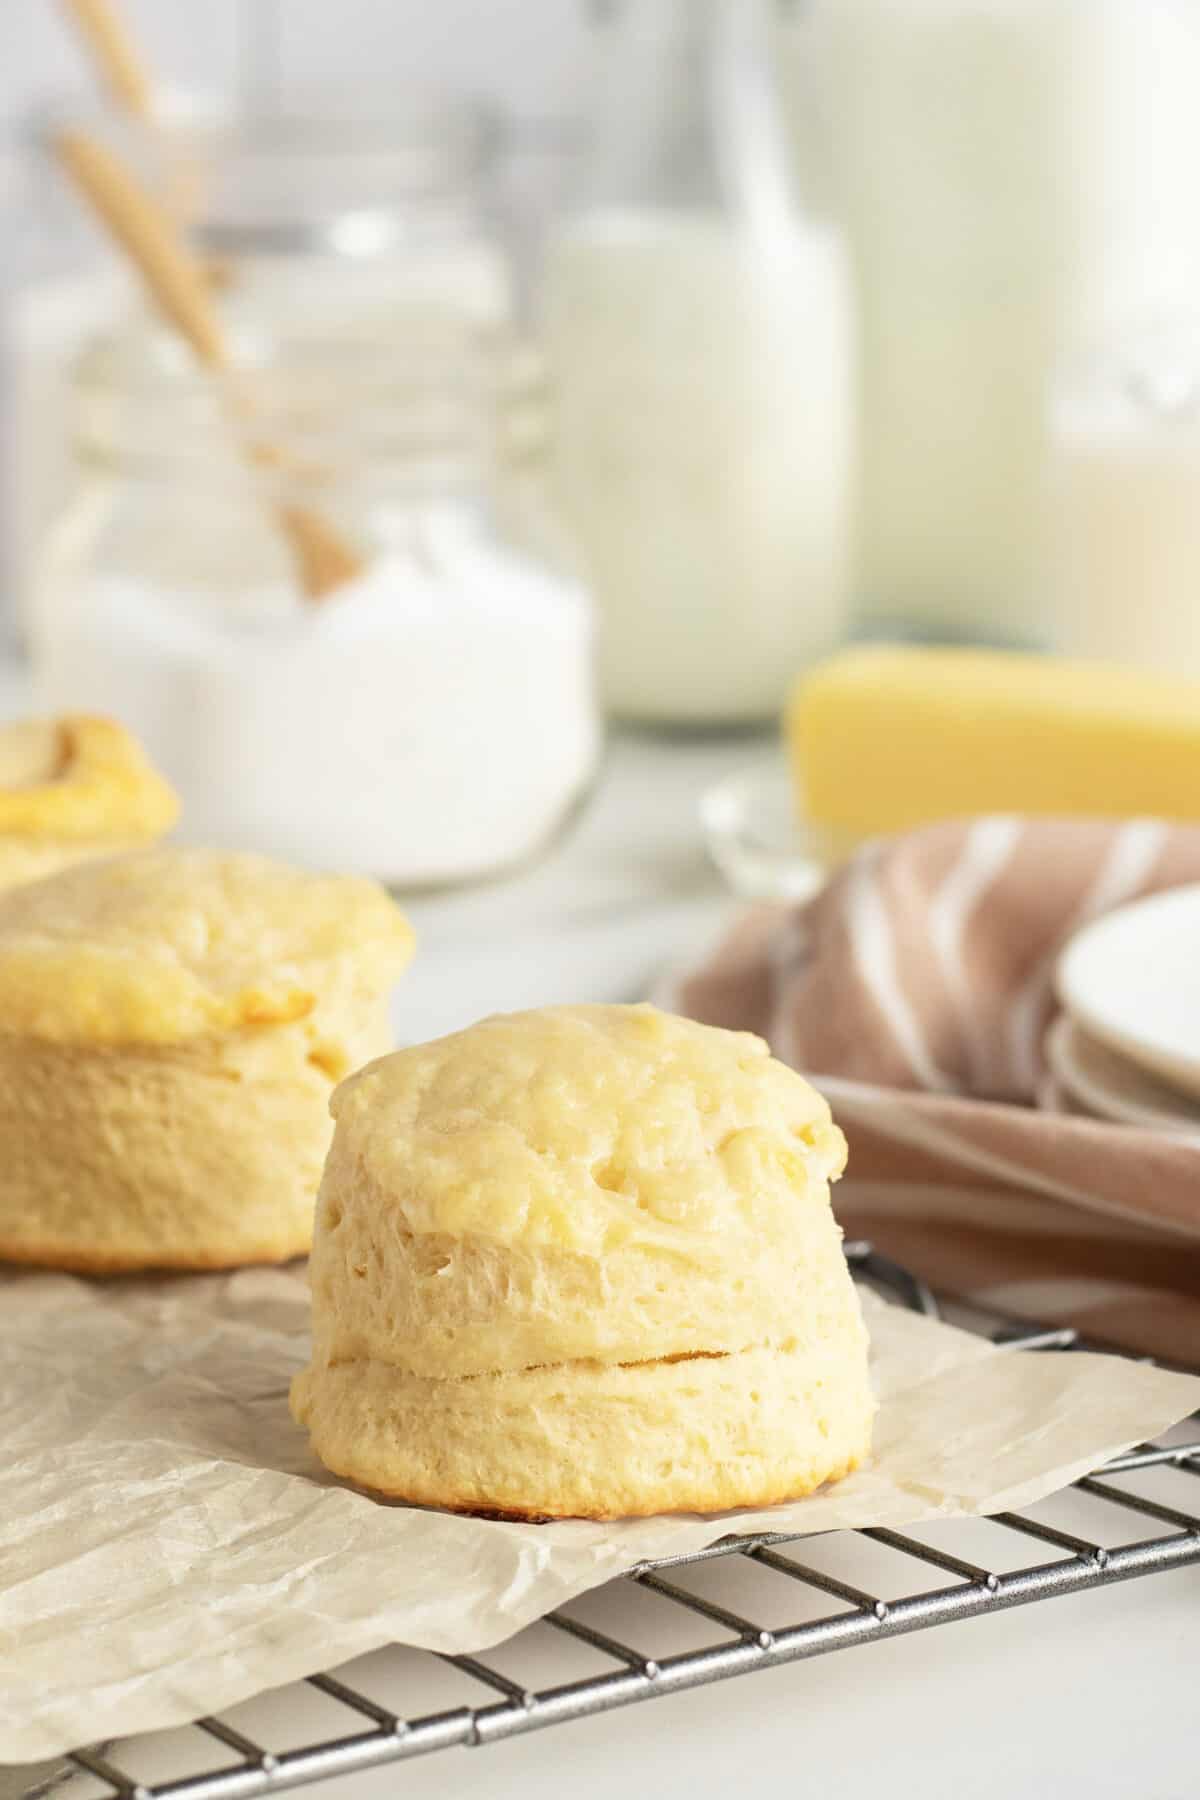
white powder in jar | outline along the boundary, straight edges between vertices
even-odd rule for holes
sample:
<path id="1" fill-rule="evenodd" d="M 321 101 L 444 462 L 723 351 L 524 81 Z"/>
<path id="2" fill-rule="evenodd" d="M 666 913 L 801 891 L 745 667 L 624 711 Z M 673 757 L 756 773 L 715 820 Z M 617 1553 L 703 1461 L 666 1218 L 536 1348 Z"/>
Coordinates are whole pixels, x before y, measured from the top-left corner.
<path id="1" fill-rule="evenodd" d="M 413 554 L 388 553 L 319 605 L 307 604 L 283 588 L 207 596 L 147 583 L 130 574 L 92 572 L 57 608 L 40 647 L 39 690 L 45 707 L 102 709 L 135 730 L 184 799 L 181 836 L 412 885 L 469 878 L 515 863 L 542 843 L 588 780 L 599 748 L 599 724 L 593 688 L 591 612 L 583 593 L 449 515 L 424 518 Z"/>

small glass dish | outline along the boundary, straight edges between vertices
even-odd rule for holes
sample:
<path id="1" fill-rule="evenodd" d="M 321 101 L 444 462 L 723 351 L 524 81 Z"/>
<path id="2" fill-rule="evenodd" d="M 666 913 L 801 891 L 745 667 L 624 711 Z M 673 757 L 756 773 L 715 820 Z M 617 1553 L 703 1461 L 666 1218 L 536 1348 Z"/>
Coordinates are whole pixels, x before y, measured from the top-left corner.
<path id="1" fill-rule="evenodd" d="M 700 817 L 710 857 L 734 893 L 747 899 L 807 900 L 822 887 L 837 857 L 830 834 L 797 816 L 794 788 L 781 758 L 776 758 L 723 779 L 704 792 L 700 804 Z"/>

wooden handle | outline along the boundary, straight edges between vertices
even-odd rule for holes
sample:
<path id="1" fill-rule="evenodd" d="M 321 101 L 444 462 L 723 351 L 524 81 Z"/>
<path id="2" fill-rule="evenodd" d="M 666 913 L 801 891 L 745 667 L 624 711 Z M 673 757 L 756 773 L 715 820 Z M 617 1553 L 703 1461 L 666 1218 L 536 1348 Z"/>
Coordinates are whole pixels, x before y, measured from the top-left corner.
<path id="1" fill-rule="evenodd" d="M 57 154 L 70 177 L 142 276 L 147 288 L 170 323 L 183 335 L 206 366 L 223 369 L 228 366 L 227 348 L 202 269 L 158 205 L 141 189 L 116 156 L 97 140 L 75 131 L 63 131 L 56 140 Z"/>
<path id="2" fill-rule="evenodd" d="M 153 115 L 153 86 L 145 64 L 129 33 L 105 0 L 63 0 L 64 9 L 90 53 L 106 84 L 117 100 L 131 112 L 143 119 Z"/>
<path id="3" fill-rule="evenodd" d="M 361 574 L 364 566 L 362 559 L 348 544 L 340 532 L 321 514 L 303 506 L 287 504 L 277 508 L 280 522 L 287 535 L 297 567 L 301 586 L 308 598 L 315 601 L 322 599 Z"/>
<path id="4" fill-rule="evenodd" d="M 231 368 L 226 342 L 203 269 L 167 217 L 110 150 L 82 133 L 68 131 L 59 134 L 56 147 L 64 169 L 141 275 L 146 287 L 167 319 L 186 340 L 206 367 L 227 374 Z M 292 549 L 303 589 L 309 597 L 318 600 L 361 571 L 362 561 L 329 522 L 307 508 L 286 504 L 276 510 Z M 256 441 L 248 452 L 257 463 L 287 468 L 291 459 L 276 446 Z M 236 409 L 243 418 L 247 410 L 243 394 Z"/>
<path id="5" fill-rule="evenodd" d="M 152 81 L 146 64 L 129 33 L 106 0 L 63 0 L 64 8 L 100 76 L 119 106 L 146 128 L 164 164 L 163 205 L 165 212 L 183 231 L 199 215 L 207 183 L 205 173 L 185 139 L 179 144 L 164 120 L 159 82 Z M 203 265 L 207 284 L 216 292 L 230 284 L 229 264 L 212 262 Z"/>

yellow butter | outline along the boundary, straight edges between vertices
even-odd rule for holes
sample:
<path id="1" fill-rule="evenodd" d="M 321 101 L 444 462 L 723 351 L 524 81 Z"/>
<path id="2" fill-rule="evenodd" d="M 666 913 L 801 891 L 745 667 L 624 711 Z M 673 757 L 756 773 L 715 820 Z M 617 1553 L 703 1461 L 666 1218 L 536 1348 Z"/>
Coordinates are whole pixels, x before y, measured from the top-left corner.
<path id="1" fill-rule="evenodd" d="M 1200 820 L 1200 683 L 1041 656 L 974 650 L 870 646 L 846 651 L 805 674 L 793 689 L 786 720 L 791 760 L 803 810 L 810 819 L 847 839 L 900 830 L 936 819 L 990 812 L 1054 813 L 1114 817 L 1144 814 Z"/>

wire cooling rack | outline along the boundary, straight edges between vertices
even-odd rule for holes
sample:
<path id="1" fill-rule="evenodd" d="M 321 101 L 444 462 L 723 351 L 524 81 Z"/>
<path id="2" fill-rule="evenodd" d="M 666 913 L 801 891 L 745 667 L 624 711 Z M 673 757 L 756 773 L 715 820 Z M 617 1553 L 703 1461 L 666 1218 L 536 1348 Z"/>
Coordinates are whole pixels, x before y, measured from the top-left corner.
<path id="1" fill-rule="evenodd" d="M 299 1685 L 329 1720 L 327 1730 L 292 1748 L 274 1749 L 245 1726 L 244 1708 L 195 1722 L 191 1773 L 157 1781 L 137 1772 L 138 1753 L 153 1737 L 79 1749 L 51 1772 L 30 1770 L 30 1798 L 87 1785 L 89 1799 L 150 1800 L 240 1800 L 457 1746 L 479 1746 L 704 1684 L 951 1622 L 1200 1562 L 1200 1437 L 1193 1428 L 1177 1442 L 1146 1445 L 1073 1484 L 1092 1504 L 1095 1535 L 1080 1537 L 1045 1518 L 1046 1507 L 996 1515 L 988 1522 L 1008 1548 L 989 1568 L 918 1535 L 874 1528 L 799 1540 L 781 1533 L 727 1538 L 694 1555 L 641 1565 L 598 1593 L 619 1598 L 618 1613 L 626 1621 L 645 1597 L 658 1603 L 659 1641 L 671 1640 L 670 1617 L 700 1624 L 714 1640 L 698 1648 L 662 1651 L 646 1640 L 643 1616 L 638 1647 L 586 1618 L 588 1596 L 549 1616 L 540 1627 L 588 1653 L 596 1668 L 578 1679 L 531 1687 L 501 1667 L 507 1645 L 481 1658 L 405 1651 L 404 1656 L 465 1684 L 473 1700 L 404 1716 L 359 1673 L 318 1674 Z M 857 1274 L 914 1310 L 936 1316 L 940 1306 L 925 1284 L 865 1244 L 850 1244 L 846 1253 Z M 895 1563 L 887 1585 L 903 1597 L 889 1599 L 830 1572 L 813 1548 L 844 1543 Z M 1036 1330 L 978 1311 L 963 1322 L 999 1343 L 1057 1354 L 1088 1347 L 1069 1329 Z M 703 1578 L 735 1567 L 757 1576 L 755 1617 L 724 1603 Z M 408 1662 L 404 1683 L 411 1692 L 414 1662 Z M 766 1627 L 764 1618 L 797 1620 Z"/>

